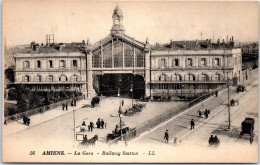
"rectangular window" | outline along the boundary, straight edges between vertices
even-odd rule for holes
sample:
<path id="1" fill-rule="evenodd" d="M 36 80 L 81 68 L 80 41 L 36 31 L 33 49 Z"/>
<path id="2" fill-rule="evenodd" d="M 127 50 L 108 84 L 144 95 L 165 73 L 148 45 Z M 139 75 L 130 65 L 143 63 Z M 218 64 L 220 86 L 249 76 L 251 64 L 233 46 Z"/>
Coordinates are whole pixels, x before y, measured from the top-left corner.
<path id="1" fill-rule="evenodd" d="M 73 67 L 77 68 L 77 60 L 73 60 Z"/>
<path id="2" fill-rule="evenodd" d="M 174 66 L 177 67 L 179 66 L 179 60 L 178 59 L 174 59 Z"/>
<path id="3" fill-rule="evenodd" d="M 192 66 L 192 59 L 190 58 L 187 59 L 187 64 L 188 66 Z"/>
<path id="4" fill-rule="evenodd" d="M 53 61 L 51 60 L 49 60 L 49 68 L 53 68 Z"/>
<path id="5" fill-rule="evenodd" d="M 166 65 L 166 60 L 165 59 L 161 59 L 161 67 L 165 67 Z"/>
<path id="6" fill-rule="evenodd" d="M 215 58 L 215 66 L 220 66 L 220 59 L 219 58 Z"/>
<path id="7" fill-rule="evenodd" d="M 205 58 L 201 58 L 201 66 L 206 66 L 206 59 Z"/>
<path id="8" fill-rule="evenodd" d="M 41 68 L 41 61 L 39 60 L 37 60 L 37 68 Z"/>
<path id="9" fill-rule="evenodd" d="M 66 67 L 65 64 L 65 60 L 60 60 L 60 68 L 65 68 Z"/>
<path id="10" fill-rule="evenodd" d="M 25 68 L 30 68 L 30 62 L 29 61 L 25 61 Z"/>

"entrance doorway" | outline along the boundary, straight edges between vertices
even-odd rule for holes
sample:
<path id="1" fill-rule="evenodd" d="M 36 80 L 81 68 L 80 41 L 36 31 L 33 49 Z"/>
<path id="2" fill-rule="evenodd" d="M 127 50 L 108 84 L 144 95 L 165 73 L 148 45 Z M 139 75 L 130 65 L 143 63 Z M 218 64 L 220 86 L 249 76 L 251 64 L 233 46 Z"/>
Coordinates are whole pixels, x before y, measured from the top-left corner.
<path id="1" fill-rule="evenodd" d="M 137 99 L 143 97 L 145 93 L 145 84 L 144 79 L 141 75 L 125 74 L 104 74 L 103 76 L 101 75 L 95 76 L 97 77 L 93 80 L 96 81 L 92 84 L 97 84 L 93 86 L 95 90 L 98 95 L 111 96 L 118 96 L 119 93 L 121 97 L 126 97 L 131 98 L 133 93 L 133 98 Z"/>

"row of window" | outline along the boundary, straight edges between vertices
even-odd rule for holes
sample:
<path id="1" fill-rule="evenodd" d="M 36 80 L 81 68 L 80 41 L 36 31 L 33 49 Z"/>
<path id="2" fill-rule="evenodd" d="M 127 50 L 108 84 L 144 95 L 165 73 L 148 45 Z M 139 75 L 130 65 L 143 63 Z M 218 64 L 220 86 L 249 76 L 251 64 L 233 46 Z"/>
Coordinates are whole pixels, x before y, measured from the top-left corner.
<path id="1" fill-rule="evenodd" d="M 59 68 L 66 68 L 66 60 L 59 60 Z M 54 68 L 54 64 L 53 60 L 48 60 L 48 68 Z M 42 62 L 41 60 L 37 60 L 36 63 L 36 68 L 42 68 Z M 72 60 L 72 66 L 73 68 L 77 68 L 78 66 L 78 61 L 76 60 Z M 30 61 L 25 61 L 24 64 L 24 68 L 31 68 L 30 63 Z"/>
<path id="2" fill-rule="evenodd" d="M 198 64 L 198 66 L 200 66 L 204 67 L 208 66 L 208 62 L 206 58 L 200 58 L 200 60 Z M 160 58 L 158 62 L 160 67 L 167 67 L 167 60 L 164 58 Z M 187 67 L 191 67 L 194 66 L 194 63 L 192 58 L 187 58 L 186 61 L 186 65 Z M 179 67 L 180 65 L 179 59 L 177 58 L 176 58 L 172 60 L 172 67 Z M 220 66 L 220 58 L 214 58 L 213 61 L 213 66 Z"/>
<path id="3" fill-rule="evenodd" d="M 201 74 L 200 78 L 199 78 L 192 74 L 188 74 L 186 79 L 182 76 L 178 74 L 172 75 L 171 75 L 170 79 L 169 76 L 167 80 L 167 75 L 165 74 L 163 74 L 158 77 L 158 81 L 168 81 L 166 80 L 173 81 L 198 81 L 198 80 L 205 81 L 209 81 L 210 79 L 209 75 L 205 74 Z M 216 81 L 220 81 L 220 74 L 215 74 L 214 79 Z"/>
<path id="4" fill-rule="evenodd" d="M 152 84 L 152 89 L 167 89 L 171 90 L 171 89 L 175 90 L 184 89 L 189 89 L 193 90 L 200 89 L 216 89 L 218 85 L 216 84 Z"/>
<path id="5" fill-rule="evenodd" d="M 50 90 L 53 89 L 54 86 L 54 89 L 70 89 L 71 87 L 74 88 L 78 88 L 79 89 L 83 87 L 79 84 L 75 84 L 71 85 L 67 84 L 66 85 L 62 84 L 58 85 L 54 85 L 53 87 L 50 85 L 37 85 L 36 84 L 35 89 L 43 90 L 46 89 Z M 31 87 L 32 89 L 32 86 Z"/>
<path id="6" fill-rule="evenodd" d="M 68 81 L 68 78 L 64 75 L 63 75 L 59 77 L 59 80 L 60 82 L 64 82 Z M 27 76 L 24 76 L 23 81 L 25 82 L 29 82 L 33 80 L 31 80 L 29 75 L 25 75 Z M 36 78 L 36 82 L 42 82 L 43 80 L 43 79 L 41 75 L 37 75 Z M 54 81 L 54 77 L 53 75 L 49 75 L 48 78 L 48 82 L 52 82 Z M 73 75 L 72 77 L 72 81 L 74 81 L 74 82 L 78 81 L 78 77 L 77 75 Z"/>

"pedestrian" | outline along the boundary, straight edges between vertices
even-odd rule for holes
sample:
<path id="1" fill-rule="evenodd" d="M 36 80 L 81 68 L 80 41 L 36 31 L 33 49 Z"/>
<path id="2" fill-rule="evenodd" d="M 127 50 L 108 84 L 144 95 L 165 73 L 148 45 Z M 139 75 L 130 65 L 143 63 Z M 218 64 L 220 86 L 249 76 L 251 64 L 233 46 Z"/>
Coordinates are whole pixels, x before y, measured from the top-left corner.
<path id="1" fill-rule="evenodd" d="M 82 143 L 88 142 L 87 141 L 87 135 L 84 135 Z"/>
<path id="2" fill-rule="evenodd" d="M 168 131 L 167 129 L 164 136 L 165 142 L 166 143 L 168 143 L 169 135 Z"/>
<path id="3" fill-rule="evenodd" d="M 104 127 L 104 122 L 102 118 L 100 123 L 102 130 Z"/>
<path id="4" fill-rule="evenodd" d="M 68 103 L 66 103 L 65 107 L 66 105 L 66 112 L 68 109 Z"/>
<path id="5" fill-rule="evenodd" d="M 98 129 L 99 127 L 100 129 L 101 122 L 99 117 L 96 123 Z"/>
<path id="6" fill-rule="evenodd" d="M 90 130 L 92 133 L 94 126 L 94 124 L 91 120 L 90 125 Z"/>
<path id="7" fill-rule="evenodd" d="M 208 116 L 208 112 L 207 108 L 204 112 L 205 117 L 207 120 Z"/>
<path id="8" fill-rule="evenodd" d="M 122 98 L 122 106 L 124 106 L 124 100 Z"/>
<path id="9" fill-rule="evenodd" d="M 214 138 L 212 134 L 211 137 L 209 139 L 209 145 L 212 145 L 214 142 Z"/>
<path id="10" fill-rule="evenodd" d="M 191 129 L 191 130 L 194 129 L 195 123 L 193 119 L 190 121 Z"/>
<path id="11" fill-rule="evenodd" d="M 218 97 L 218 90 L 215 91 L 215 96 Z"/>
<path id="12" fill-rule="evenodd" d="M 201 107 L 198 111 L 199 117 L 201 117 L 202 116 Z"/>
<path id="13" fill-rule="evenodd" d="M 217 134 L 214 138 L 214 140 L 213 140 L 215 145 L 218 146 L 220 143 L 219 138 L 218 140 Z"/>
<path id="14" fill-rule="evenodd" d="M 63 112 L 64 111 L 65 105 L 63 102 L 62 107 Z"/>
<path id="15" fill-rule="evenodd" d="M 251 145 L 253 142 L 253 136 L 252 137 L 251 135 L 249 140 Z"/>

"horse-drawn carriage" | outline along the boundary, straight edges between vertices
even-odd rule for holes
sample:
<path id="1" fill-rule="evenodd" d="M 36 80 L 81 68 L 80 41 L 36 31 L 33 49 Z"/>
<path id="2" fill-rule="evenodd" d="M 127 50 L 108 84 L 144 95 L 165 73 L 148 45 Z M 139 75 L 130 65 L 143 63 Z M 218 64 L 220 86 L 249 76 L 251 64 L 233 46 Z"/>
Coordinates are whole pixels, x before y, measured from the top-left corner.
<path id="1" fill-rule="evenodd" d="M 116 130 L 112 131 L 112 134 L 108 134 L 107 137 L 107 143 L 110 139 L 111 140 L 115 139 L 121 136 L 121 133 L 120 124 L 117 124 L 115 129 Z M 129 132 L 130 128 L 125 126 L 126 125 L 122 124 L 122 133 L 123 135 Z"/>
<path id="2" fill-rule="evenodd" d="M 252 118 L 245 118 L 245 119 L 241 124 L 241 128 L 240 137 L 241 137 L 245 134 L 249 134 L 250 136 L 250 142 L 253 141 L 254 133 L 254 126 L 255 120 Z"/>
<path id="3" fill-rule="evenodd" d="M 95 146 L 96 141 L 98 140 L 98 136 L 96 135 L 89 139 L 88 140 L 87 133 L 88 132 L 79 132 L 77 133 L 76 134 L 76 140 L 80 142 L 80 145 L 89 146 Z"/>

